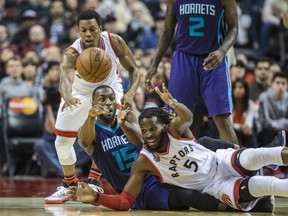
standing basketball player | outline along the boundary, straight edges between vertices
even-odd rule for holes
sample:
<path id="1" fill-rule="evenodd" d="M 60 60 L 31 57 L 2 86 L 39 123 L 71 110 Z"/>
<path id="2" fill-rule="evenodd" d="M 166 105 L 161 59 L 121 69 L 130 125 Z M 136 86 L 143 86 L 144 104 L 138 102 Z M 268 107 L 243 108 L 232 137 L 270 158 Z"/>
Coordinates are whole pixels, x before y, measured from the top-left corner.
<path id="1" fill-rule="evenodd" d="M 282 147 L 249 149 L 223 149 L 213 152 L 199 144 L 195 139 L 189 128 L 192 122 L 193 115 L 189 109 L 183 104 L 176 101 L 163 84 L 162 87 L 163 93 L 156 87 L 156 91 L 164 102 L 173 108 L 176 113 L 176 117 L 171 120 L 169 113 L 165 112 L 162 108 L 157 107 L 145 109 L 139 116 L 139 124 L 141 129 L 144 142 L 144 147 L 141 151 L 139 156 L 133 164 L 130 177 L 121 195 L 110 195 L 100 194 L 94 191 L 84 183 L 79 183 L 78 187 L 74 186 L 70 187 L 68 193 L 70 199 L 82 202 L 91 202 L 91 204 L 103 205 L 116 210 L 126 210 L 130 208 L 135 199 L 139 194 L 145 182 L 145 176 L 149 173 L 159 177 L 160 180 L 169 184 L 183 187 L 187 189 L 194 189 L 203 193 L 208 194 L 225 203 L 235 209 L 243 211 L 248 211 L 252 209 L 259 200 L 260 196 L 274 195 L 288 197 L 288 179 L 281 179 L 271 176 L 258 176 L 254 175 L 258 169 L 265 165 L 271 164 L 284 165 L 288 165 L 288 147 Z M 282 145 L 286 145 L 286 135 L 284 130 L 279 131 L 274 141 Z M 128 139 L 133 139 L 138 130 L 130 130 L 125 130 Z"/>
<path id="2" fill-rule="evenodd" d="M 131 51 L 121 37 L 102 30 L 101 19 L 100 15 L 96 11 L 89 10 L 81 13 L 77 18 L 77 22 L 80 33 L 80 38 L 75 41 L 71 46 L 67 48 L 62 57 L 60 66 L 61 72 L 61 77 L 59 89 L 62 99 L 58 113 L 55 128 L 56 138 L 55 145 L 58 157 L 64 173 L 63 187 L 58 187 L 58 191 L 45 199 L 45 203 L 62 203 L 66 201 L 66 188 L 70 185 L 75 185 L 78 181 L 77 175 L 75 169 L 76 156 L 74 151 L 73 144 L 77 136 L 77 132 L 79 128 L 84 122 L 88 113 L 91 103 L 91 96 L 94 89 L 98 86 L 103 84 L 111 86 L 114 90 L 116 95 L 116 100 L 118 109 L 122 105 L 124 109 L 130 109 L 133 102 L 133 98 L 139 83 L 140 79 L 139 73 L 133 56 Z M 88 47 L 98 47 L 104 49 L 109 55 L 112 61 L 112 68 L 110 73 L 106 79 L 100 83 L 90 83 L 82 79 L 75 69 L 76 61 L 81 52 Z M 129 72 L 130 80 L 130 88 L 123 96 L 123 92 L 120 75 L 118 74 L 117 67 L 119 63 Z"/>
<path id="3" fill-rule="evenodd" d="M 143 146 L 143 141 L 140 129 L 138 133 L 134 133 L 130 140 L 126 138 L 125 131 L 129 131 L 130 125 L 134 128 L 139 128 L 136 115 L 131 111 L 129 111 L 120 115 L 117 123 L 115 93 L 112 88 L 106 85 L 101 85 L 95 89 L 92 95 L 92 106 L 86 119 L 82 127 L 80 127 L 78 134 L 78 142 L 86 151 L 90 155 L 97 166 L 106 179 L 119 194 L 123 191 L 123 189 L 129 178 L 132 165 L 137 158 Z M 177 210 L 193 208 L 214 211 L 224 209 L 225 205 L 219 203 L 219 201 L 212 197 L 190 189 L 182 188 L 160 183 L 160 180 L 148 174 L 145 178 L 143 187 L 140 194 L 132 205 L 131 209 L 170 210 Z M 228 148 L 223 141 L 218 142 L 216 147 Z M 271 211 L 267 205 L 261 205 L 262 211 Z M 209 140 L 203 137 L 202 140 L 206 144 Z M 133 124 L 126 123 L 126 119 Z"/>
<path id="4" fill-rule="evenodd" d="M 167 0 L 167 9 L 164 28 L 160 36 L 151 67 L 146 76 L 146 88 L 151 91 L 155 88 L 151 84 L 151 77 L 157 73 L 157 68 L 173 37 L 177 25 L 175 40 L 176 46 L 172 61 L 170 79 L 168 88 L 171 93 L 179 102 L 184 103 L 193 113 L 200 94 L 207 108 L 209 117 L 212 117 L 219 131 L 220 139 L 234 143 L 238 143 L 237 138 L 232 125 L 230 117 L 232 110 L 232 103 L 229 70 L 226 53 L 232 46 L 237 38 L 238 32 L 237 12 L 235 0 L 183 0 L 179 1 L 171 0 Z"/>

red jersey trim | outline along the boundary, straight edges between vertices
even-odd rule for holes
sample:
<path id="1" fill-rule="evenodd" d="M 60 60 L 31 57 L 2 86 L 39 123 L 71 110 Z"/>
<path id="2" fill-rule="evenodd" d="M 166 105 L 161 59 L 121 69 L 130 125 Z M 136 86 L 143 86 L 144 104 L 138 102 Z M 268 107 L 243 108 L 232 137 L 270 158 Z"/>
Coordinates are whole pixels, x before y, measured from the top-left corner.
<path id="1" fill-rule="evenodd" d="M 195 140 L 196 141 L 194 136 L 190 138 L 188 138 L 176 137 L 169 132 L 167 133 L 175 139 L 178 140 Z"/>
<path id="2" fill-rule="evenodd" d="M 55 130 L 55 134 L 59 136 L 70 138 L 76 138 L 78 133 L 77 132 L 67 131 L 63 131 L 56 129 Z"/>
<path id="3" fill-rule="evenodd" d="M 148 160 L 148 161 L 152 166 L 156 172 L 160 180 L 160 182 L 164 183 L 163 182 L 163 180 L 164 180 L 162 175 L 161 174 L 161 173 L 157 168 L 151 161 L 147 156 L 142 153 L 140 153 L 139 156 L 142 156 Z"/>
<path id="4" fill-rule="evenodd" d="M 243 177 L 247 176 L 239 169 L 235 163 L 235 160 L 236 154 L 238 151 L 237 150 L 232 154 L 231 159 L 231 164 L 234 169 L 237 173 Z"/>
<path id="5" fill-rule="evenodd" d="M 240 197 L 239 191 L 240 187 L 240 185 L 243 179 L 238 179 L 235 184 L 234 187 L 234 195 L 235 203 L 237 207 L 239 210 L 243 210 L 241 206 L 240 206 L 238 202 Z"/>
<path id="6" fill-rule="evenodd" d="M 72 49 L 79 55 L 79 52 L 73 47 L 69 47 L 65 50 Z"/>
<path id="7" fill-rule="evenodd" d="M 107 32 L 109 40 L 110 43 L 115 55 L 116 55 L 117 58 L 118 56 L 118 55 L 116 51 L 113 46 L 110 34 L 111 33 Z"/>

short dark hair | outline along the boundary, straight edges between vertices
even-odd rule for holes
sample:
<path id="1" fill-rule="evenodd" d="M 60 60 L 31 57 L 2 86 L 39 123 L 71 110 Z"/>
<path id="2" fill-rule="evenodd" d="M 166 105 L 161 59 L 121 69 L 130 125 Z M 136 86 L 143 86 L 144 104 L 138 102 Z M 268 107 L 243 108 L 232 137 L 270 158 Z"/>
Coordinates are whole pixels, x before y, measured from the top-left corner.
<path id="1" fill-rule="evenodd" d="M 274 81 L 277 77 L 286 79 L 286 81 L 288 81 L 288 77 L 287 73 L 283 72 L 275 72 L 277 73 L 273 74 L 272 81 L 270 82 L 274 82 Z"/>
<path id="2" fill-rule="evenodd" d="M 262 58 L 258 58 L 255 63 L 255 66 L 257 66 L 259 62 L 268 62 L 270 67 L 271 63 L 271 59 L 267 57 L 260 57 Z"/>
<path id="3" fill-rule="evenodd" d="M 151 118 L 155 116 L 156 117 L 158 122 L 164 124 L 168 124 L 170 123 L 170 119 L 169 114 L 160 107 L 150 107 L 152 108 L 147 108 L 142 111 L 138 119 L 139 122 L 145 118 Z"/>
<path id="4" fill-rule="evenodd" d="M 112 90 L 114 94 L 115 94 L 115 93 L 114 89 L 107 85 L 101 85 L 97 87 L 96 87 L 93 92 L 92 95 L 92 101 L 95 96 L 96 92 L 97 91 L 100 89 L 108 88 Z"/>
<path id="5" fill-rule="evenodd" d="M 92 10 L 87 10 L 82 12 L 78 15 L 77 20 L 77 24 L 79 27 L 79 23 L 82 19 L 83 20 L 95 19 L 97 23 L 99 26 L 102 25 L 102 19 L 101 17 L 96 11 Z"/>

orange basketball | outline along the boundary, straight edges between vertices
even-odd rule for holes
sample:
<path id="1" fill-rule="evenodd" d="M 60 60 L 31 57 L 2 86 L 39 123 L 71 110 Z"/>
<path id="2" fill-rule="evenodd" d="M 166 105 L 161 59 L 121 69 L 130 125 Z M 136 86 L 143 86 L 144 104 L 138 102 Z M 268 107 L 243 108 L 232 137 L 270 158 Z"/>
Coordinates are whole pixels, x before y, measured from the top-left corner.
<path id="1" fill-rule="evenodd" d="M 91 47 L 93 48 L 88 48 L 83 51 L 78 57 L 78 58 L 76 62 L 76 68 L 81 78 L 91 83 L 98 83 L 106 79 L 110 73 L 112 68 L 112 62 L 109 56 L 103 49 L 95 47 Z"/>

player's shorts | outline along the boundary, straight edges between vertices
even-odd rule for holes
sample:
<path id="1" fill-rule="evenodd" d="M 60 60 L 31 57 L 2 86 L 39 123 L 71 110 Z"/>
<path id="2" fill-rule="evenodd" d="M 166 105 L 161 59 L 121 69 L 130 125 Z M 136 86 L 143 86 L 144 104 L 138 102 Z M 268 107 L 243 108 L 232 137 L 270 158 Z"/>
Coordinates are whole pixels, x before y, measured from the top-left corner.
<path id="1" fill-rule="evenodd" d="M 61 109 L 64 103 L 64 101 L 62 98 L 58 112 L 55 126 L 56 132 L 56 134 L 61 136 L 68 137 L 77 137 L 77 133 L 79 128 L 83 125 L 89 113 L 89 109 L 91 108 L 92 102 L 92 94 L 94 89 L 93 88 L 89 94 L 81 94 L 80 92 L 73 88 L 72 91 L 72 96 L 81 100 L 81 104 L 78 105 L 78 107 L 74 107 L 72 110 L 68 108 L 67 110 L 61 111 Z M 121 85 L 118 85 L 112 88 L 114 89 L 116 96 L 116 101 L 119 106 L 121 103 L 121 99 L 123 95 L 123 90 Z"/>
<path id="2" fill-rule="evenodd" d="M 233 149 L 221 149 L 216 151 L 218 165 L 217 172 L 216 176 L 212 183 L 203 190 L 203 193 L 207 193 L 224 203 L 236 209 L 243 211 L 249 211 L 255 206 L 259 199 L 250 202 L 244 203 L 239 204 L 238 201 L 240 197 L 239 193 L 239 189 L 241 182 L 245 179 L 242 173 L 234 169 L 235 165 L 232 159 L 236 154 L 236 151 Z"/>
<path id="3" fill-rule="evenodd" d="M 174 53 L 172 61 L 170 78 L 168 88 L 173 97 L 185 105 L 186 105 L 193 113 L 200 94 L 201 94 L 208 111 L 208 117 L 224 114 L 232 114 L 232 102 L 231 87 L 227 57 L 225 57 L 221 64 L 214 70 L 207 71 L 203 69 L 203 65 L 204 57 L 190 55 L 177 50 Z M 171 108 L 167 107 L 165 108 L 169 109 Z"/>
<path id="4" fill-rule="evenodd" d="M 170 192 L 172 188 L 170 185 L 161 182 L 153 176 L 149 175 L 145 177 L 145 179 L 144 184 L 140 194 L 137 197 L 134 203 L 132 204 L 131 209 L 138 210 L 169 210 L 168 201 Z"/>

